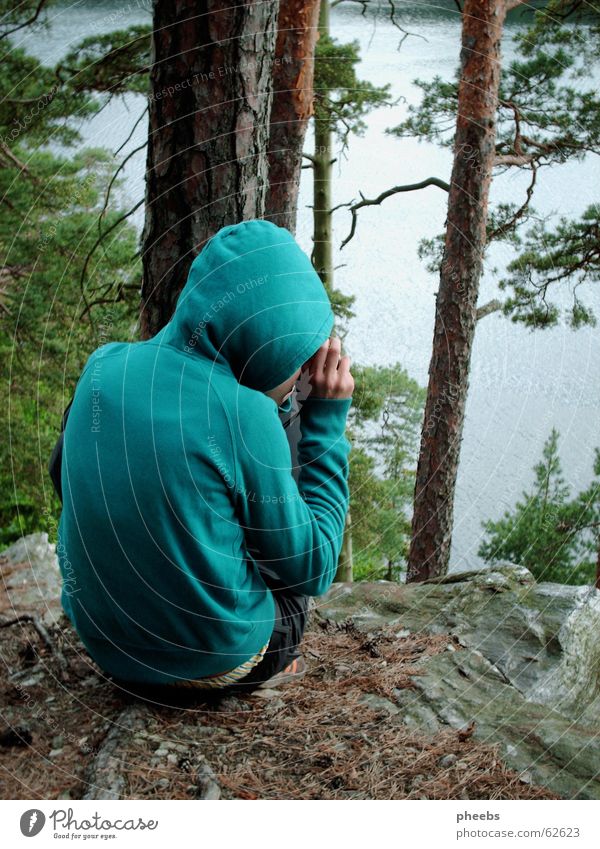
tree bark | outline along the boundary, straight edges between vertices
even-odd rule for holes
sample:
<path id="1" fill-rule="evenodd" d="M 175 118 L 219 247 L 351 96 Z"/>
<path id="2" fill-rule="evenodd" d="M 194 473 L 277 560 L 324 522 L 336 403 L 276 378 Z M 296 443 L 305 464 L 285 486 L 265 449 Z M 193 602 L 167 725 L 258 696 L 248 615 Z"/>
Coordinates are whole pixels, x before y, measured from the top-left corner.
<path id="1" fill-rule="evenodd" d="M 327 114 L 321 118 L 314 117 L 314 150 L 312 158 L 313 176 L 313 247 L 311 259 L 316 270 L 326 288 L 331 292 L 333 285 L 332 230 L 332 141 L 331 120 Z M 325 35 L 329 35 L 329 0 L 322 0 L 319 17 L 319 31 Z"/>
<path id="2" fill-rule="evenodd" d="M 207 240 L 224 225 L 264 216 L 268 176 L 268 140 L 278 5 L 277 0 L 266 0 L 260 3 L 244 0 L 236 4 L 213 0 L 200 4 L 191 0 L 154 0 L 149 106 L 149 136 L 146 179 L 146 216 L 142 242 L 143 280 L 140 312 L 141 338 L 153 337 L 170 318 L 190 265 Z"/>
<path id="3" fill-rule="evenodd" d="M 500 74 L 501 38 L 506 12 L 504 0 L 464 0 L 461 62 L 454 158 L 448 205 L 445 245 L 441 268 L 427 396 L 415 487 L 415 499 L 407 577 L 408 582 L 424 580 L 447 573 L 452 533 L 454 498 L 463 426 L 471 353 L 476 323 L 476 309 L 485 243 L 489 189 L 495 153 L 495 123 Z"/>
<path id="4" fill-rule="evenodd" d="M 308 122 L 313 113 L 314 50 L 318 34 L 318 23 L 320 0 L 281 0 L 278 19 L 278 32 L 273 70 L 273 102 L 271 112 L 269 144 L 269 186 L 266 199 L 265 218 L 295 233 L 303 148 Z"/>
<path id="5" fill-rule="evenodd" d="M 332 234 L 332 217 L 330 212 L 332 203 L 332 188 L 331 184 L 332 172 L 332 133 L 327 121 L 315 121 L 315 147 L 313 157 L 314 188 L 313 195 L 313 245 L 312 258 L 313 264 L 326 288 L 331 292 L 333 285 Z"/>

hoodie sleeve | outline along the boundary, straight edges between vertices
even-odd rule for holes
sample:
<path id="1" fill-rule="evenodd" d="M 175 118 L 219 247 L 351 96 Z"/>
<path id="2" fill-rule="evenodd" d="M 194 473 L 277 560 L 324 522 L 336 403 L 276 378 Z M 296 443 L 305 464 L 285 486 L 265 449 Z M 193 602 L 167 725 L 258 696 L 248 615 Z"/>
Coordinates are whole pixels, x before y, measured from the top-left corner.
<path id="1" fill-rule="evenodd" d="M 301 595 L 318 596 L 327 591 L 334 579 L 342 543 L 349 498 L 348 479 L 348 460 L 350 444 L 344 434 L 351 399 L 308 398 L 302 406 L 300 422 L 301 438 L 298 449 L 298 458 L 301 468 L 297 485 L 292 474 L 290 448 L 274 402 L 262 395 L 266 404 L 239 428 L 238 439 L 234 438 L 236 462 L 236 511 L 242 525 L 247 546 L 258 551 L 258 559 L 265 562 L 290 587 Z"/>

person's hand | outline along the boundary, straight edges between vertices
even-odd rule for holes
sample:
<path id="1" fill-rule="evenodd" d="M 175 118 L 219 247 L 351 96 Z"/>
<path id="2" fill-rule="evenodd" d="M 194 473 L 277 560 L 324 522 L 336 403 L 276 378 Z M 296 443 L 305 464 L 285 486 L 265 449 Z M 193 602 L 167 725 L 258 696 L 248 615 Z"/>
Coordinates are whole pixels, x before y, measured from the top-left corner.
<path id="1" fill-rule="evenodd" d="M 331 336 L 302 367 L 302 371 L 308 374 L 312 389 L 309 396 L 333 399 L 346 399 L 352 396 L 354 389 L 354 380 L 350 372 L 350 356 L 341 356 L 341 342 L 339 338 Z"/>

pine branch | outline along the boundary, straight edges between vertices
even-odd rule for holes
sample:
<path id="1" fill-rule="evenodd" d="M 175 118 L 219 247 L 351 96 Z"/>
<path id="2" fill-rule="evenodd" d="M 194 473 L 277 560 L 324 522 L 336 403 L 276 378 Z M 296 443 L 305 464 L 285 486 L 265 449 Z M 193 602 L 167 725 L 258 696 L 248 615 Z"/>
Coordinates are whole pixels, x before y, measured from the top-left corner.
<path id="1" fill-rule="evenodd" d="M 43 8 L 46 4 L 47 0 L 39 0 L 38 4 L 33 14 L 29 19 L 10 30 L 0 33 L 0 40 L 9 37 L 18 31 L 36 22 Z"/>
<path id="2" fill-rule="evenodd" d="M 350 232 L 341 245 L 341 249 L 352 239 L 355 233 L 357 222 L 357 216 L 358 210 L 364 207 L 372 205 L 379 205 L 386 199 L 394 194 L 420 190 L 433 185 L 449 193 L 450 187 L 445 181 L 438 178 L 430 177 L 418 183 L 396 186 L 385 191 L 373 199 L 367 199 L 360 191 L 361 201 L 354 204 L 340 204 L 339 206 L 348 205 L 352 216 L 352 220 Z"/>
<path id="3" fill-rule="evenodd" d="M 488 302 L 480 307 L 476 308 L 476 321 L 478 321 L 490 314 L 499 310 L 502 309 L 502 303 L 497 299 L 493 299 Z"/>

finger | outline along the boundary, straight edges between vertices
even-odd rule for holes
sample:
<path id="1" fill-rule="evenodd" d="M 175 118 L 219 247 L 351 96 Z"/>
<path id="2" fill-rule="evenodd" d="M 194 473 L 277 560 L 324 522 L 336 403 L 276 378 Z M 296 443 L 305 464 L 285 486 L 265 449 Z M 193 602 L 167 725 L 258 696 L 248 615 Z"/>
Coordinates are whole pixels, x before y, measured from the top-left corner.
<path id="1" fill-rule="evenodd" d="M 355 387 L 354 380 L 350 372 L 351 357 L 345 356 L 341 358 L 337 373 L 338 377 L 338 389 L 342 394 L 337 397 L 352 397 Z"/>
<path id="2" fill-rule="evenodd" d="M 318 374 L 322 374 L 327 356 L 331 339 L 327 339 L 319 348 L 313 356 L 308 362 L 309 364 L 309 375 Z"/>
<path id="3" fill-rule="evenodd" d="M 341 340 L 337 337 L 331 337 L 329 349 L 327 352 L 326 361 L 324 367 L 328 372 L 337 370 L 341 355 Z"/>
<path id="4" fill-rule="evenodd" d="M 338 367 L 338 373 L 340 376 L 342 378 L 349 374 L 350 370 L 351 359 L 349 355 L 344 355 L 346 356 L 341 357 Z"/>

